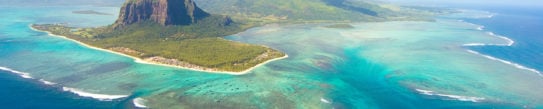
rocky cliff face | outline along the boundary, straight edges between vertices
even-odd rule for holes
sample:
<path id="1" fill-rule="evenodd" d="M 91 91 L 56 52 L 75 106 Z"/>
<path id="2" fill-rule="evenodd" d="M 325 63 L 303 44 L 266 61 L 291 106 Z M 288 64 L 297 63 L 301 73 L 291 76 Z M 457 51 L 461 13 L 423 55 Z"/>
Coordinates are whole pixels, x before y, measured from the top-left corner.
<path id="1" fill-rule="evenodd" d="M 196 5 L 193 0 L 128 0 L 121 9 L 119 17 L 115 23 L 113 28 L 119 28 L 131 24 L 142 21 L 152 21 L 162 25 L 188 25 L 196 22 L 210 15 L 198 7 Z"/>

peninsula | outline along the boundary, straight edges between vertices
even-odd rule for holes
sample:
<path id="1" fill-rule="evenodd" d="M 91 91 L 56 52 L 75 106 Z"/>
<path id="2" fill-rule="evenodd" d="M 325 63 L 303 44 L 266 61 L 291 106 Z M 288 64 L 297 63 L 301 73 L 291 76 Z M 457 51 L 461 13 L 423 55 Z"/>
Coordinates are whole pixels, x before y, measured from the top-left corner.
<path id="1" fill-rule="evenodd" d="M 62 36 L 89 46 L 100 48 L 109 51 L 125 54 L 148 63 L 158 64 L 179 67 L 202 71 L 237 74 L 242 74 L 254 67 L 258 65 L 272 60 L 286 57 L 286 54 L 274 49 L 265 46 L 248 44 L 226 40 L 221 37 L 240 32 L 252 26 L 248 26 L 234 21 L 228 16 L 222 15 L 209 14 L 201 9 L 191 0 L 127 0 L 121 9 L 119 17 L 115 23 L 108 26 L 92 28 L 76 28 L 61 24 L 35 24 L 31 25 L 32 28 L 40 31 L 44 31 L 54 35 Z"/>

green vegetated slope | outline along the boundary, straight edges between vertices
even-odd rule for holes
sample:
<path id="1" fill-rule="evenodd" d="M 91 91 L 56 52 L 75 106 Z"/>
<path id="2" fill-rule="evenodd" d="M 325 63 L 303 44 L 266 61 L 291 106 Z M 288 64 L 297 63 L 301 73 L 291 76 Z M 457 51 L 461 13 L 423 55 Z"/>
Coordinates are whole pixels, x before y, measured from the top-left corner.
<path id="1" fill-rule="evenodd" d="M 201 66 L 212 68 L 217 68 L 228 71 L 241 71 L 251 67 L 265 60 L 262 60 L 258 62 L 248 62 L 252 59 L 270 50 L 277 52 L 279 52 L 262 46 L 245 44 L 226 40 L 219 37 L 230 35 L 242 31 L 243 28 L 237 24 L 225 25 L 221 25 L 222 16 L 212 16 L 206 18 L 199 22 L 188 26 L 164 26 L 151 22 L 143 22 L 130 25 L 121 30 L 117 30 L 109 33 L 97 35 L 100 40 L 95 41 L 96 45 L 101 45 L 107 48 L 112 47 L 127 47 L 145 53 L 142 57 L 161 56 L 187 62 Z M 275 58 L 285 56 L 281 52 L 280 54 L 269 58 Z M 245 63 L 245 65 L 234 66 L 234 64 Z"/>
<path id="2" fill-rule="evenodd" d="M 355 21 L 376 21 L 399 20 L 422 20 L 427 19 L 427 14 L 419 12 L 419 10 L 410 9 L 408 8 L 369 2 L 362 0 L 195 0 L 201 8 L 211 13 L 218 14 L 229 15 L 238 18 L 254 20 L 261 20 L 269 22 L 272 21 L 282 21 L 313 22 L 320 22 L 327 21 L 325 22 Z"/>

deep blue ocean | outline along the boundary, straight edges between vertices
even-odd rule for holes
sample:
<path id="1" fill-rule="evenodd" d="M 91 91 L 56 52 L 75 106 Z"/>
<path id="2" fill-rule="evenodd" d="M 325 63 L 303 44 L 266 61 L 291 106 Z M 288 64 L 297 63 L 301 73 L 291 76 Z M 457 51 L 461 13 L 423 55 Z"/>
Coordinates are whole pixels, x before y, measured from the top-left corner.
<path id="1" fill-rule="evenodd" d="M 516 41 L 515 45 L 508 47 L 494 47 L 490 46 L 480 47 L 475 47 L 471 49 L 473 49 L 492 56 L 514 62 L 532 68 L 538 69 L 539 71 L 543 70 L 543 12 L 542 14 L 543 8 L 539 7 L 490 7 L 486 8 L 482 8 L 480 9 L 492 12 L 497 13 L 495 16 L 489 19 L 466 19 L 467 22 L 475 23 L 476 24 L 485 26 L 484 30 L 493 32 L 499 35 L 506 36 Z"/>
<path id="2" fill-rule="evenodd" d="M 123 101 L 100 101 L 95 99 L 79 97 L 78 95 L 62 91 L 62 89 L 58 87 L 52 87 L 35 80 L 21 78 L 21 77 L 13 73 L 4 71 L 0 71 L 0 96 L 2 96 L 2 99 L 0 99 L 1 108 L 8 109 L 74 109 L 83 109 L 106 108 L 114 108 L 123 107 Z"/>
<path id="3" fill-rule="evenodd" d="M 499 35 L 506 36 L 516 41 L 515 45 L 508 47 L 494 47 L 490 46 L 480 47 L 471 47 L 471 49 L 478 51 L 482 53 L 506 60 L 521 64 L 528 67 L 543 71 L 543 12 L 543 8 L 522 8 L 516 7 L 506 8 L 502 7 L 496 8 L 490 7 L 488 8 L 478 8 L 481 10 L 497 13 L 494 17 L 486 19 L 464 19 L 465 21 L 476 24 L 485 26 L 484 30 L 493 32 Z M 62 91 L 61 87 L 48 86 L 38 81 L 29 79 L 22 78 L 18 75 L 5 71 L 0 70 L 0 102 L 0 107 L 14 109 L 20 108 L 33 109 L 39 108 L 48 109 L 74 109 L 97 108 L 121 108 L 132 107 L 132 102 L 128 100 L 129 98 L 110 101 L 101 101 L 90 98 L 80 97 L 75 94 Z M 476 105 L 472 106 L 481 106 L 481 108 L 491 108 L 496 106 Z M 438 99 L 427 104 L 434 104 L 441 103 Z M 444 101 L 443 103 L 451 103 L 451 101 Z M 417 103 L 417 105 L 422 104 L 428 103 Z M 462 105 L 456 108 L 463 108 Z"/>

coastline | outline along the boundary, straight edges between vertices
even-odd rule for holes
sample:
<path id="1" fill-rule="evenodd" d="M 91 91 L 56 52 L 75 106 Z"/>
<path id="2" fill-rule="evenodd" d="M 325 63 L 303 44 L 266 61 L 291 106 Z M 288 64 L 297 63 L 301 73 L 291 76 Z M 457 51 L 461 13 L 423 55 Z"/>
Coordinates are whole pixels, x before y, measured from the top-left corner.
<path id="1" fill-rule="evenodd" d="M 276 58 L 270 59 L 264 62 L 258 64 L 254 66 L 243 71 L 238 72 L 228 71 L 222 71 L 210 70 L 198 69 L 186 67 L 171 65 L 154 62 L 146 61 L 143 59 L 118 52 L 102 48 L 97 47 L 90 45 L 84 43 L 64 36 L 54 34 L 48 31 L 44 31 L 36 29 L 37 28 L 32 27 L 32 23 L 31 25 L 30 23 L 29 28 L 34 31 L 47 33 L 48 35 L 57 37 L 65 39 L 76 43 L 85 47 L 97 50 L 111 53 L 127 57 L 134 59 L 134 62 L 142 64 L 157 65 L 162 66 L 171 67 L 196 71 L 211 73 L 225 74 L 236 75 L 243 75 L 248 73 L 252 70 L 256 68 L 266 64 L 270 62 L 282 59 L 289 58 L 288 54 L 285 54 L 285 56 Z"/>

